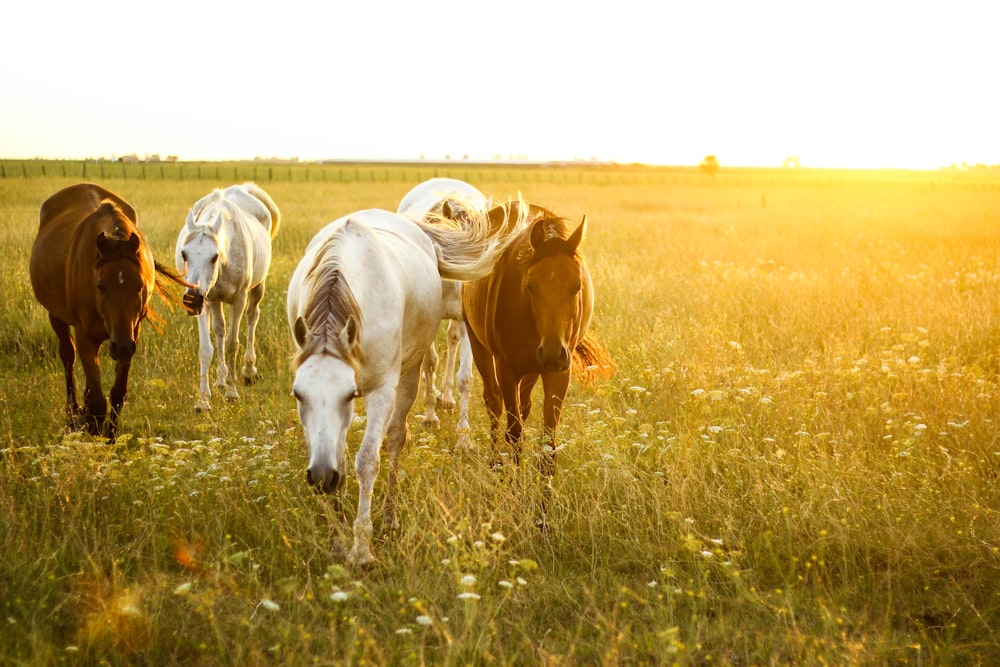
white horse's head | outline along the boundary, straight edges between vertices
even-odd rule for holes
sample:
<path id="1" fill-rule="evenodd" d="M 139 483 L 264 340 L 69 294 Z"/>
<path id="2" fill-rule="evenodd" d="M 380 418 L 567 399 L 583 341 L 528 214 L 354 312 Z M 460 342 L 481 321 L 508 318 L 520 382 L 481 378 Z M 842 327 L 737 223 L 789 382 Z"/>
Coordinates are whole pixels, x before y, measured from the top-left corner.
<path id="1" fill-rule="evenodd" d="M 222 237 L 224 220 L 228 213 L 220 211 L 214 223 L 210 224 L 198 224 L 193 211 L 188 214 L 186 223 L 178 240 L 175 259 L 178 270 L 182 271 L 187 281 L 195 287 L 187 290 L 184 300 L 193 314 L 200 313 L 206 296 L 210 293 L 218 280 L 221 267 L 226 264 L 226 245 Z"/>
<path id="2" fill-rule="evenodd" d="M 306 352 L 318 337 L 312 337 L 312 343 L 304 320 L 300 317 L 295 324 L 294 333 L 297 342 L 302 349 L 292 387 L 309 454 L 309 461 L 306 473 L 307 482 L 323 493 L 333 493 L 341 487 L 347 475 L 345 450 L 348 430 L 354 415 L 354 402 L 359 394 L 357 382 L 357 365 L 348 353 L 346 361 L 341 354 L 332 354 L 326 351 Z M 357 321 L 351 317 L 337 337 L 337 345 L 341 350 L 357 350 Z"/>

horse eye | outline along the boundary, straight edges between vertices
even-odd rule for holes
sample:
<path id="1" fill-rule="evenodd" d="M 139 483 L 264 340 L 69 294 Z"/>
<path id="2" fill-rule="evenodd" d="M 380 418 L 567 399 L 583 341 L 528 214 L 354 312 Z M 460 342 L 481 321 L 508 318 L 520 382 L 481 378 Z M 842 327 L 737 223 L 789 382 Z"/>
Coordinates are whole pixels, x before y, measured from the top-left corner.
<path id="1" fill-rule="evenodd" d="M 186 251 L 182 251 L 181 254 L 182 259 L 184 263 L 188 262 L 188 257 Z"/>
<path id="2" fill-rule="evenodd" d="M 211 262 L 213 264 L 215 264 L 217 261 L 220 255 L 216 254 L 212 257 Z"/>
<path id="3" fill-rule="evenodd" d="M 302 402 L 302 396 L 298 390 L 293 390 L 292 393 L 293 396 L 297 402 Z"/>

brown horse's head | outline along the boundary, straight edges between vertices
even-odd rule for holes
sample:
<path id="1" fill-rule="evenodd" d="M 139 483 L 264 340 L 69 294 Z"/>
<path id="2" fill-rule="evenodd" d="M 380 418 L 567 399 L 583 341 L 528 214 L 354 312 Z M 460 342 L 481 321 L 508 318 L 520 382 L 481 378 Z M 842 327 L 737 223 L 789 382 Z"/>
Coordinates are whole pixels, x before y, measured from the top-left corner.
<path id="1" fill-rule="evenodd" d="M 543 373 L 567 371 L 571 364 L 573 347 L 580 332 L 584 313 L 584 299 L 585 277 L 578 248 L 584 237 L 586 221 L 585 216 L 576 230 L 565 239 L 559 234 L 562 222 L 547 218 L 536 221 L 531 228 L 530 243 L 533 251 L 526 268 L 523 281 L 540 341 L 535 355 Z"/>
<path id="2" fill-rule="evenodd" d="M 109 336 L 111 357 L 116 361 L 129 361 L 135 352 L 140 323 L 147 313 L 147 304 L 150 288 L 151 270 L 143 270 L 146 263 L 140 238 L 134 230 L 128 237 L 110 236 L 102 231 L 97 237 L 97 260 L 95 264 L 96 307 Z"/>

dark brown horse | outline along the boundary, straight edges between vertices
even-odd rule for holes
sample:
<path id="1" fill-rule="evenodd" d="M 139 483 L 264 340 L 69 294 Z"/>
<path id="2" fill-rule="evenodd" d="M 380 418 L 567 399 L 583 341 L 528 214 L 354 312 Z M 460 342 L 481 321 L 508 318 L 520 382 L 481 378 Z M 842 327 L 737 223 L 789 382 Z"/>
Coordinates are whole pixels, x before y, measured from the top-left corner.
<path id="1" fill-rule="evenodd" d="M 494 464 L 499 464 L 499 433 L 501 412 L 506 411 L 506 441 L 512 448 L 515 461 L 519 460 L 522 430 L 531 408 L 531 391 L 540 377 L 544 391 L 543 414 L 544 431 L 540 470 L 551 477 L 555 470 L 556 430 L 573 369 L 610 376 L 615 367 L 608 352 L 587 332 L 593 312 L 594 292 L 589 271 L 579 248 L 585 233 L 586 217 L 571 233 L 565 221 L 542 207 L 528 205 L 528 223 L 516 235 L 488 277 L 464 285 L 463 308 L 476 366 L 484 382 L 484 398 L 491 422 Z"/>
<path id="2" fill-rule="evenodd" d="M 128 376 L 142 320 L 156 315 L 150 310 L 149 297 L 153 292 L 168 296 L 156 277 L 161 275 L 179 284 L 185 284 L 176 274 L 155 262 L 152 251 L 137 227 L 135 209 L 121 197 L 95 184 L 83 183 L 60 190 L 42 204 L 38 234 L 33 246 L 30 262 L 30 278 L 36 298 L 49 311 L 49 320 L 59 340 L 59 352 L 65 373 L 67 418 L 71 428 L 84 427 L 93 434 L 115 439 L 118 417 L 125 399 Z M 110 340 L 109 351 L 116 364 L 115 381 L 110 393 L 111 412 L 109 416 L 102 389 L 98 357 L 101 344 Z M 78 352 L 86 379 L 83 407 L 77 404 L 73 365 Z"/>

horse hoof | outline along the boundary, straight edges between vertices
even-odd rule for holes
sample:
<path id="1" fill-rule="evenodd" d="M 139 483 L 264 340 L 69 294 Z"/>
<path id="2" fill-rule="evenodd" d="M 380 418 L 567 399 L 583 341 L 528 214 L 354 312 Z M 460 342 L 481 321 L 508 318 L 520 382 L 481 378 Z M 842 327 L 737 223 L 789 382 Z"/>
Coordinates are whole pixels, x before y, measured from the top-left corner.
<path id="1" fill-rule="evenodd" d="M 436 401 L 436 407 L 441 410 L 447 412 L 451 412 L 455 410 L 456 405 L 453 400 L 447 400 L 440 397 Z"/>
<path id="2" fill-rule="evenodd" d="M 440 422 L 439 417 L 435 416 L 430 418 L 426 417 L 423 418 L 422 423 L 425 428 L 429 428 L 438 429 L 440 426 Z"/>
<path id="3" fill-rule="evenodd" d="M 198 402 L 194 407 L 195 413 L 210 412 L 211 410 L 211 405 L 207 402 Z"/>

